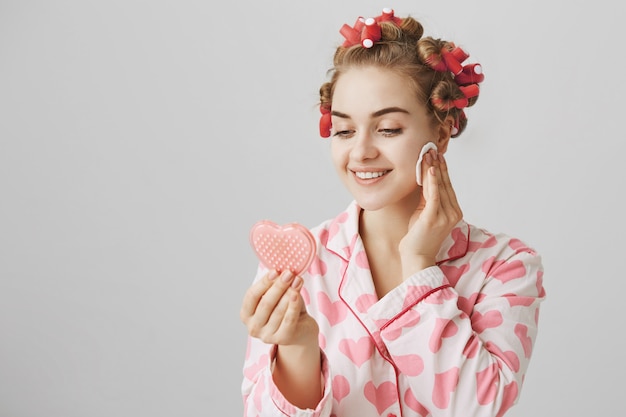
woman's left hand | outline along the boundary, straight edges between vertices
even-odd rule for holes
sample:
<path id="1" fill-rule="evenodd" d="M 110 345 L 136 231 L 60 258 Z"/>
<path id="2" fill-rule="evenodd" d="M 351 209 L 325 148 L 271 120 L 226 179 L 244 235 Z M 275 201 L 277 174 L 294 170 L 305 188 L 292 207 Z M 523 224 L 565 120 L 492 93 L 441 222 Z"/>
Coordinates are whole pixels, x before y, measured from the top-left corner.
<path id="1" fill-rule="evenodd" d="M 399 244 L 400 255 L 402 260 L 403 275 L 405 279 L 414 273 L 436 264 L 436 257 L 444 240 L 448 236 L 455 225 L 462 219 L 463 215 L 451 183 L 446 162 L 443 154 L 430 150 L 424 157 L 422 166 L 423 172 L 423 179 L 422 196 L 415 212 L 410 219 L 408 231 Z"/>

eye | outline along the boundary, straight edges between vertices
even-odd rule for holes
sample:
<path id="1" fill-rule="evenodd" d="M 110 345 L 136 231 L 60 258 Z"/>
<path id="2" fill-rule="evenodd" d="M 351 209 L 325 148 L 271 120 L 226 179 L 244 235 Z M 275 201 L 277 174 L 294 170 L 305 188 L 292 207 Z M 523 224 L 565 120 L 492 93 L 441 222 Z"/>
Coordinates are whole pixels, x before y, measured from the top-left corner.
<path id="1" fill-rule="evenodd" d="M 346 139 L 350 137 L 354 134 L 354 131 L 348 130 L 339 130 L 332 136 L 344 139 Z"/>
<path id="2" fill-rule="evenodd" d="M 382 136 L 387 137 L 391 137 L 396 136 L 402 133 L 402 129 L 400 128 L 396 128 L 394 129 L 379 129 L 379 131 L 378 131 Z"/>

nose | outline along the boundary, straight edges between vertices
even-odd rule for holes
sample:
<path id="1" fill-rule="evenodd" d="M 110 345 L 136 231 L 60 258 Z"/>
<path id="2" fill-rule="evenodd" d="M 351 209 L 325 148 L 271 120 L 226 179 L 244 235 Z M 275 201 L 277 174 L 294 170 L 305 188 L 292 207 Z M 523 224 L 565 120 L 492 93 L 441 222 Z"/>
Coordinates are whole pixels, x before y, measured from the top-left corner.
<path id="1" fill-rule="evenodd" d="M 353 145 L 350 154 L 351 158 L 356 161 L 361 161 L 375 158 L 378 154 L 378 150 L 376 146 L 374 138 L 367 132 L 362 132 L 356 134 L 353 138 Z"/>

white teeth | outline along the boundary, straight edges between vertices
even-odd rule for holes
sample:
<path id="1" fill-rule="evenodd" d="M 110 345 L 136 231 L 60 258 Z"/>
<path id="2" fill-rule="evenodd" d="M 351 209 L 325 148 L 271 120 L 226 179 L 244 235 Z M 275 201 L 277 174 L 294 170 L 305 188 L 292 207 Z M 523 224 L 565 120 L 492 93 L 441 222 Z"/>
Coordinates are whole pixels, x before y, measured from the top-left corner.
<path id="1" fill-rule="evenodd" d="M 388 171 L 380 171 L 376 172 L 355 172 L 355 174 L 358 178 L 362 179 L 366 179 L 377 178 L 382 176 L 386 174 Z"/>

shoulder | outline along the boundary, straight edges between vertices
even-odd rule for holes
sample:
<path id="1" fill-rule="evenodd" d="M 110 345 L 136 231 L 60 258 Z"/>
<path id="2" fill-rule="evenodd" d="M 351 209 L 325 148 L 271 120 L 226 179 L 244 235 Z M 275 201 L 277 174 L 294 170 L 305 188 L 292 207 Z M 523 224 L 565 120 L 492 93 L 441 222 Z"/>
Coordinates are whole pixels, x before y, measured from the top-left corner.
<path id="1" fill-rule="evenodd" d="M 531 246 L 522 240 L 509 234 L 503 233 L 494 233 L 488 230 L 464 222 L 451 234 L 454 244 L 449 253 L 457 255 L 442 262 L 439 266 L 452 286 L 465 298 L 469 299 L 478 295 L 494 297 L 509 294 L 514 294 L 518 296 L 529 297 L 525 302 L 537 298 L 542 298 L 546 295 L 543 286 L 543 263 L 540 254 Z"/>
<path id="2" fill-rule="evenodd" d="M 469 224 L 469 238 L 468 253 L 480 267 L 486 278 L 496 278 L 503 282 L 519 278 L 530 278 L 541 281 L 543 274 L 543 263 L 541 255 L 528 243 L 518 238 L 505 233 L 495 233 Z"/>
<path id="3" fill-rule="evenodd" d="M 507 258 L 518 254 L 525 253 L 534 256 L 540 256 L 536 250 L 528 243 L 516 237 L 506 233 L 500 232 L 495 233 L 483 228 L 478 227 L 472 224 L 467 223 L 469 234 L 469 251 L 485 251 L 502 258 Z"/>

